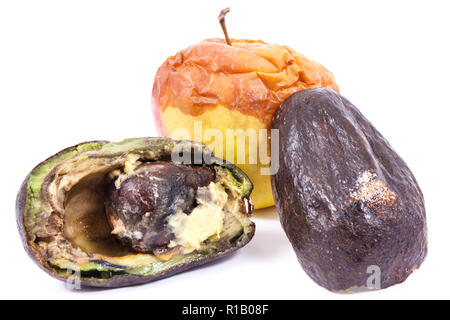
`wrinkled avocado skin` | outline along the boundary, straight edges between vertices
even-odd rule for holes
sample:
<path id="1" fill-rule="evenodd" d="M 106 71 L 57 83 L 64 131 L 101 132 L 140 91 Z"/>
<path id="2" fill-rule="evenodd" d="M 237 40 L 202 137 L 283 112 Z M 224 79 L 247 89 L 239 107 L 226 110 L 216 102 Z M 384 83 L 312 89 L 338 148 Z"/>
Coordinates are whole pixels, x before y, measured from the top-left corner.
<path id="1" fill-rule="evenodd" d="M 230 255 L 234 252 L 243 247 L 253 238 L 255 230 L 253 223 L 246 234 L 234 246 L 223 251 L 210 254 L 195 260 L 179 265 L 174 266 L 150 275 L 141 276 L 130 274 L 115 275 L 107 279 L 96 279 L 92 278 L 80 280 L 80 285 L 84 287 L 115 288 L 142 284 L 166 278 L 193 268 L 210 263 Z M 15 208 L 16 220 L 19 233 L 25 250 L 31 259 L 44 271 L 51 276 L 62 281 L 67 281 L 68 277 L 57 273 L 31 244 L 32 240 L 25 227 L 24 218 L 26 207 L 26 201 L 29 194 L 29 179 L 36 170 L 47 163 L 62 156 L 67 153 L 72 152 L 83 146 L 97 143 L 106 145 L 109 141 L 89 141 L 69 147 L 57 153 L 43 161 L 33 168 L 24 180 L 19 189 L 16 199 Z M 236 173 L 241 179 L 246 181 L 248 185 L 243 196 L 249 199 L 253 186 L 251 182 L 244 172 L 232 164 L 217 158 L 213 157 L 209 160 L 211 164 L 217 164 L 229 169 Z M 138 139 L 152 141 L 155 147 L 170 145 L 174 141 L 167 138 L 136 138 Z M 198 144 L 193 151 L 196 152 L 205 146 Z"/>
<path id="2" fill-rule="evenodd" d="M 312 279 L 320 285 L 332 291 L 346 290 L 355 287 L 365 287 L 370 274 L 367 268 L 374 265 L 379 267 L 381 272 L 381 289 L 403 282 L 424 260 L 427 253 L 427 229 L 423 195 L 411 171 L 386 140 L 352 104 L 338 93 L 327 89 L 311 89 L 296 93 L 285 101 L 275 115 L 272 124 L 272 129 L 280 129 L 280 167 L 278 172 L 272 176 L 272 186 L 276 205 L 283 228 L 288 237 L 303 268 Z M 358 196 L 357 182 L 362 172 L 372 172 L 385 188 L 384 192 L 372 199 L 369 195 Z"/>

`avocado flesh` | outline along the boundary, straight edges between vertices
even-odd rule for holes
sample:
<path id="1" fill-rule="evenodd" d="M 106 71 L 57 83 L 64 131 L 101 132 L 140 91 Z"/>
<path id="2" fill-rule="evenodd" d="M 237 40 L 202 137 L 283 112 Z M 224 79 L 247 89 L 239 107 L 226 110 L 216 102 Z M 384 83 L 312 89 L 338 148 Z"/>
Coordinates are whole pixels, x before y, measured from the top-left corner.
<path id="1" fill-rule="evenodd" d="M 29 176 L 27 189 L 28 193 L 23 214 L 23 222 L 33 251 L 37 252 L 41 258 L 41 263 L 49 266 L 60 276 L 67 277 L 72 270 L 79 270 L 83 279 L 106 279 L 116 275 L 128 274 L 142 276 L 152 275 L 186 263 L 211 257 L 234 246 L 253 230 L 254 226 L 248 218 L 248 204 L 246 198 L 251 190 L 251 183 L 244 177 L 236 176 L 236 172 L 226 166 L 213 164 L 219 178 L 217 184 L 228 192 L 229 198 L 227 202 L 221 232 L 213 235 L 203 241 L 200 247 L 176 249 L 164 254 L 139 253 L 120 243 L 112 234 L 104 211 L 104 186 L 107 175 L 116 170 L 133 170 L 133 166 L 143 161 L 150 161 L 166 157 L 168 152 L 177 143 L 169 139 L 131 139 L 120 143 L 109 143 L 99 142 L 83 144 L 73 149 L 66 150 L 37 167 Z"/>

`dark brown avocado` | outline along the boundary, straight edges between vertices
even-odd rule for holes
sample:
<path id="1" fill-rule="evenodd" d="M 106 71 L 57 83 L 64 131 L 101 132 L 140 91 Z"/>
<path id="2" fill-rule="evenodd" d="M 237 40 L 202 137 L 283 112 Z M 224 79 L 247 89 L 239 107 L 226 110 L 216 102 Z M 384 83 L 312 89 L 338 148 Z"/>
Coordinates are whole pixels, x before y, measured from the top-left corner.
<path id="1" fill-rule="evenodd" d="M 376 284 L 372 277 L 375 271 L 380 271 L 379 288 L 385 288 L 402 282 L 421 265 L 427 255 L 427 226 L 423 195 L 411 171 L 386 140 L 350 102 L 339 94 L 325 88 L 303 90 L 293 95 L 282 104 L 273 118 L 272 129 L 278 129 L 280 142 L 280 169 L 272 178 L 272 186 L 277 210 L 280 216 L 281 224 L 293 247 L 300 263 L 308 275 L 318 284 L 330 290 L 339 291 Z"/>
<path id="2" fill-rule="evenodd" d="M 73 281 L 75 274 L 81 286 L 106 287 L 117 287 L 144 283 L 169 276 L 218 259 L 242 247 L 250 241 L 254 233 L 254 225 L 249 218 L 252 208 L 249 198 L 253 184 L 242 171 L 230 163 L 214 157 L 203 144 L 187 141 L 176 141 L 166 138 L 135 138 L 116 143 L 101 141 L 87 142 L 64 150 L 49 158 L 34 168 L 24 181 L 17 196 L 16 207 L 17 224 L 27 253 L 44 270 L 55 278 Z M 121 201 L 131 201 L 119 193 L 122 188 L 136 183 L 139 178 L 142 189 L 137 192 L 158 204 L 160 191 L 171 197 L 178 197 L 180 203 L 186 201 L 186 205 L 172 207 L 166 201 L 167 209 L 171 214 L 164 216 L 164 210 L 149 210 L 140 202 L 134 203 L 139 210 L 125 212 L 125 216 L 145 212 L 154 217 L 155 222 L 141 223 L 142 230 L 133 230 L 133 224 L 123 220 L 125 232 L 148 231 L 154 228 L 165 240 L 158 243 L 142 241 L 135 247 L 114 231 L 110 220 L 121 206 Z M 206 221 L 203 233 L 196 234 L 195 221 Z M 159 179 L 160 183 L 148 184 L 154 177 Z M 195 163 L 179 162 L 190 158 L 195 159 Z M 154 187 L 152 193 L 145 189 L 149 186 Z M 190 220 L 189 215 L 195 215 L 197 219 Z M 112 207 L 115 213 L 105 212 Z M 215 229 L 208 228 L 210 221 Z M 175 179 L 181 173 L 181 181 Z"/>

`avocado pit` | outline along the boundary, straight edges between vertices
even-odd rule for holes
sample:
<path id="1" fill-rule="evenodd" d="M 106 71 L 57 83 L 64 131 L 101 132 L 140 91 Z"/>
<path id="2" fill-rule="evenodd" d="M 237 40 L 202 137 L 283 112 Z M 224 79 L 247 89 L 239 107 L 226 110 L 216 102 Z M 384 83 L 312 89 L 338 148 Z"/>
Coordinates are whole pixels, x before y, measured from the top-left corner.
<path id="1" fill-rule="evenodd" d="M 155 162 L 141 164 L 132 174 L 114 173 L 119 175 L 108 185 L 106 193 L 106 213 L 112 229 L 112 234 L 116 235 L 120 241 L 127 245 L 131 245 L 134 249 L 140 252 L 150 252 L 155 249 L 168 246 L 175 236 L 168 223 L 168 217 L 178 213 L 185 215 L 189 215 L 197 205 L 196 199 L 199 188 L 205 187 L 215 179 L 215 172 L 210 168 L 199 166 L 192 166 L 180 165 L 168 162 Z"/>

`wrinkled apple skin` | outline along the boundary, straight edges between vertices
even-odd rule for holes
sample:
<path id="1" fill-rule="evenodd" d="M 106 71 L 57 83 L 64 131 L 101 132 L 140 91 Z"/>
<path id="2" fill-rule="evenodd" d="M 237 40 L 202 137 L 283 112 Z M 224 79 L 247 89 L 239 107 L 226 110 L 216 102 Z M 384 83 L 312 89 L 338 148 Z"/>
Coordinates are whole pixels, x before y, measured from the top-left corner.
<path id="1" fill-rule="evenodd" d="M 338 91 L 333 75 L 324 67 L 286 46 L 268 44 L 261 41 L 243 40 L 232 39 L 232 47 L 220 39 L 209 39 L 187 48 L 168 58 L 159 68 L 154 81 L 152 96 L 152 105 L 155 124 L 160 135 L 178 139 L 187 138 L 205 143 L 216 155 L 234 163 L 244 171 L 255 184 L 251 199 L 257 209 L 274 205 L 269 175 L 261 175 L 261 168 L 267 168 L 260 159 L 260 148 L 270 148 L 270 141 L 258 141 L 257 155 L 250 151 L 248 140 L 242 142 L 241 148 L 245 146 L 246 163 L 237 162 L 236 141 L 234 146 L 227 146 L 226 137 L 227 129 L 256 129 L 266 129 L 270 137 L 270 127 L 273 115 L 283 101 L 295 92 L 308 88 L 325 87 Z M 222 148 L 217 148 L 217 141 L 213 138 L 204 136 L 208 129 L 218 130 L 222 135 Z M 200 137 L 194 135 L 194 123 L 197 119 L 202 125 Z M 257 164 L 249 164 L 249 155 L 258 158 Z M 189 137 L 179 136 L 179 129 L 186 129 Z M 234 150 L 234 157 L 227 157 L 227 152 Z"/>

